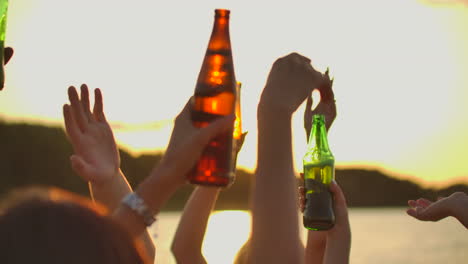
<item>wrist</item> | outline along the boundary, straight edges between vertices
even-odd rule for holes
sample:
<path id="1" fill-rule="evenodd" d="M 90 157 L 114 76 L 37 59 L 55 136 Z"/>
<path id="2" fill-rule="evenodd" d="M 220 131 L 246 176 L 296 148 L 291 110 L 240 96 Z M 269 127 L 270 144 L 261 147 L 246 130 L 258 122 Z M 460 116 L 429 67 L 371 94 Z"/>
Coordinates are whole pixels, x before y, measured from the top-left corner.
<path id="1" fill-rule="evenodd" d="M 266 100 L 260 100 L 260 101 L 257 107 L 257 117 L 260 118 L 266 117 L 281 118 L 288 118 L 290 119 L 293 113 L 289 109 L 277 104 L 269 102 Z"/>
<path id="2" fill-rule="evenodd" d="M 289 113 L 284 111 L 278 110 L 277 108 L 271 107 L 263 107 L 259 106 L 257 110 L 257 116 L 259 129 L 262 125 L 273 123 L 274 124 L 283 123 L 281 124 L 290 123 L 292 119 L 292 114 Z"/>
<path id="3" fill-rule="evenodd" d="M 123 176 L 124 178 L 122 170 L 119 168 L 113 173 L 115 174 L 105 177 L 100 177 L 104 179 L 104 180 L 90 182 L 94 190 L 102 191 L 111 190 L 116 186 L 120 186 L 121 182 Z"/>
<path id="4" fill-rule="evenodd" d="M 450 206 L 450 215 L 457 219 L 457 220 L 467 228 L 468 228 L 468 195 L 462 192 L 458 192 L 451 195 L 454 196 L 452 200 L 452 206 Z"/>
<path id="5" fill-rule="evenodd" d="M 150 176 L 145 179 L 138 187 L 136 191 L 140 196 L 148 205 L 151 211 L 158 214 L 159 209 L 163 206 L 166 201 L 181 185 L 174 181 L 174 176 L 170 169 L 163 166 L 159 166 L 151 172 Z"/>

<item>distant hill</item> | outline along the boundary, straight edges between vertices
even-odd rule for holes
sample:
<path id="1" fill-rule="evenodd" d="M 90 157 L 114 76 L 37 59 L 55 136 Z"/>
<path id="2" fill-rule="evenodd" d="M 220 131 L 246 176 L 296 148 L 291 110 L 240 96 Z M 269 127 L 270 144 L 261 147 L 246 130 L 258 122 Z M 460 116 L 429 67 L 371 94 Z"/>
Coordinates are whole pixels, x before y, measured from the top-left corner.
<path id="1" fill-rule="evenodd" d="M 28 185 L 51 185 L 59 187 L 88 196 L 87 184 L 72 171 L 69 161 L 72 149 L 62 128 L 25 124 L 9 124 L 0 122 L 0 197 L 13 188 Z M 390 177 L 378 171 L 359 169 L 336 169 L 336 178 L 345 193 L 349 206 L 405 206 L 408 199 L 423 197 L 434 199 L 439 196 L 445 196 L 457 191 L 462 191 L 468 193 L 468 185 L 454 185 L 441 190 L 423 188 L 413 182 Z M 253 174 L 241 169 L 237 171 L 235 184 L 221 193 L 216 208 L 221 209 L 248 209 L 249 199 L 249 192 L 252 185 Z M 141 182 L 162 157 L 162 153 L 134 157 L 121 149 L 122 169 L 128 178 L 129 182 L 134 186 Z M 178 210 L 182 209 L 194 186 L 187 185 L 179 190 L 165 206 L 164 210 Z"/>

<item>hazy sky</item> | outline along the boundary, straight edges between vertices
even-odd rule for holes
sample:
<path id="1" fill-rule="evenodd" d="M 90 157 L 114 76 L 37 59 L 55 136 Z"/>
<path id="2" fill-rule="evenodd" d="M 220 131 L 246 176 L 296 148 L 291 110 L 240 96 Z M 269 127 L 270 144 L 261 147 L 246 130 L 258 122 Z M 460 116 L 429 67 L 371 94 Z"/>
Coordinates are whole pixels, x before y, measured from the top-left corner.
<path id="1" fill-rule="evenodd" d="M 256 147 L 256 106 L 268 72 L 275 59 L 295 51 L 311 58 L 315 67 L 322 72 L 328 65 L 336 79 L 334 87 L 338 106 L 338 116 L 329 134 L 329 140 L 339 166 L 357 166 L 368 165 L 406 177 L 417 177 L 426 183 L 433 184 L 468 176 L 468 104 L 464 102 L 468 96 L 468 1 L 366 0 L 344 1 L 333 0 L 321 1 L 200 1 L 47 0 L 11 0 L 6 43 L 15 48 L 15 56 L 7 68 L 7 87 L 0 94 L 1 118 L 62 125 L 61 107 L 67 101 L 66 90 L 69 85 L 79 85 L 84 82 L 91 86 L 103 89 L 106 113 L 114 128 L 120 145 L 135 153 L 161 149 L 166 146 L 173 125 L 172 121 L 192 93 L 211 32 L 215 7 L 231 9 L 231 37 L 237 79 L 243 83 L 242 94 L 243 126 L 249 133 L 238 160 L 239 165 L 251 169 L 255 167 Z M 305 147 L 301 106 L 294 120 L 294 141 L 296 168 L 300 171 Z"/>

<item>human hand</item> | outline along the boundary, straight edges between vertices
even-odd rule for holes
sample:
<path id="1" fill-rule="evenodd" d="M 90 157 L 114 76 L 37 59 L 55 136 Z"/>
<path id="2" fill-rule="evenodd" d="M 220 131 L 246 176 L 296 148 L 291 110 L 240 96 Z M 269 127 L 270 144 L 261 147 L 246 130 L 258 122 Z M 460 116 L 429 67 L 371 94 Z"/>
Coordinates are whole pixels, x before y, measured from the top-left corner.
<path id="1" fill-rule="evenodd" d="M 429 200 L 422 198 L 417 199 L 419 200 L 408 200 L 409 209 L 407 209 L 407 214 L 419 220 L 424 221 L 438 221 L 447 217 L 452 216 L 456 218 L 468 229 L 468 195 L 462 192 L 456 192 L 447 197 L 440 197 L 437 201 L 433 202 Z"/>
<path id="2" fill-rule="evenodd" d="M 323 76 L 312 67 L 308 58 L 296 53 L 292 53 L 275 61 L 269 74 L 266 85 L 262 93 L 259 105 L 259 109 L 263 109 L 269 112 L 273 110 L 285 111 L 288 115 L 294 113 L 311 92 L 315 88 L 319 86 L 322 82 Z"/>
<path id="3" fill-rule="evenodd" d="M 177 175 L 175 179 L 170 179 L 170 181 L 174 181 L 177 185 L 183 185 L 186 181 L 186 175 L 193 166 L 210 140 L 221 133 L 231 129 L 235 118 L 234 114 L 222 117 L 215 120 L 205 127 L 201 128 L 194 127 L 191 121 L 190 114 L 190 106 L 188 102 L 178 116 L 177 116 L 172 134 L 164 156 L 160 163 L 155 170 L 162 169 L 170 171 L 164 175 Z"/>
<path id="4" fill-rule="evenodd" d="M 12 57 L 14 53 L 14 52 L 13 48 L 9 47 L 5 47 L 4 50 L 4 65 L 5 65 L 9 62 Z"/>
<path id="5" fill-rule="evenodd" d="M 113 134 L 112 130 L 104 115 L 102 95 L 100 89 L 94 89 L 95 101 L 93 112 L 91 112 L 90 107 L 88 87 L 84 83 L 81 87 L 81 100 L 74 86 L 68 88 L 68 93 L 70 104 L 63 105 L 63 113 L 65 122 L 65 126 L 68 138 L 73 147 L 75 153 L 70 158 L 73 170 L 86 181 L 92 182 L 93 184 L 102 185 L 119 173 L 120 165 L 120 158 L 118 150 Z"/>
<path id="6" fill-rule="evenodd" d="M 320 231 L 323 232 L 329 232 L 330 234 L 338 232 L 350 233 L 348 213 L 346 200 L 343 192 L 339 185 L 333 180 L 330 185 L 329 189 L 333 196 L 333 208 L 335 215 L 335 224 L 333 228 L 327 231 Z M 299 208 L 301 212 L 304 212 L 306 202 L 305 189 L 302 185 L 298 189 L 299 197 Z M 303 180 L 303 175 L 301 172 L 301 177 Z"/>
<path id="7" fill-rule="evenodd" d="M 330 185 L 330 191 L 332 192 L 334 200 L 335 225 L 331 229 L 324 231 L 315 231 L 309 230 L 308 235 L 306 251 L 306 258 L 309 263 L 348 263 L 351 244 L 351 232 L 346 201 L 343 191 L 334 180 Z M 302 213 L 304 211 L 306 202 L 305 195 L 305 187 L 299 187 L 299 207 Z"/>
<path id="8" fill-rule="evenodd" d="M 10 60 L 13 55 L 14 51 L 13 48 L 9 47 L 5 47 L 4 49 L 3 60 L 3 65 L 6 65 Z M 2 78 L 0 85 L 0 91 L 3 90 L 4 86 L 4 72 L 1 78 Z"/>
<path id="9" fill-rule="evenodd" d="M 328 132 L 332 124 L 336 117 L 336 107 L 333 90 L 332 89 L 334 79 L 330 79 L 329 72 L 328 68 L 326 72 L 325 72 L 322 84 L 317 88 L 320 93 L 320 101 L 316 108 L 312 110 L 312 106 L 313 102 L 311 94 L 307 97 L 306 106 L 304 113 L 304 126 L 306 133 L 307 139 L 308 141 L 310 133 L 312 126 L 312 119 L 313 115 L 317 114 L 321 114 L 325 116 L 325 125 Z"/>
<path id="10" fill-rule="evenodd" d="M 166 152 L 171 151 L 179 146 L 186 138 L 197 130 L 192 121 L 190 115 L 192 99 L 192 96 L 187 102 L 182 110 L 175 119 L 174 126 Z M 246 136 L 248 132 L 244 132 L 239 139 L 237 139 L 234 145 L 236 156 L 241 149 L 244 142 Z"/>

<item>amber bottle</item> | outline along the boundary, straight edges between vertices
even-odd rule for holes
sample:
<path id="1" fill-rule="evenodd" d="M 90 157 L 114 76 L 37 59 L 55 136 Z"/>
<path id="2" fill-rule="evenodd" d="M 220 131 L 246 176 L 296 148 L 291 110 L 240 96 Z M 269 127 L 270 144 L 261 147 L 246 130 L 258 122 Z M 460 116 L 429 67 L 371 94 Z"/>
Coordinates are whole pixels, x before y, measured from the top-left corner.
<path id="1" fill-rule="evenodd" d="M 211 36 L 201 69 L 197 81 L 193 99 L 191 116 L 193 123 L 196 127 L 204 127 L 217 118 L 228 115 L 234 114 L 236 98 L 236 84 L 229 31 L 229 17 L 230 11 L 223 9 L 215 9 L 215 19 Z M 188 176 L 189 181 L 193 184 L 219 186 L 223 187 L 230 184 L 234 175 L 232 158 L 233 152 L 233 129 L 214 138 L 206 147 L 197 163 L 191 171 Z"/>

